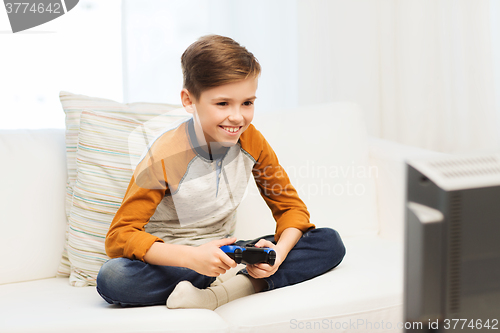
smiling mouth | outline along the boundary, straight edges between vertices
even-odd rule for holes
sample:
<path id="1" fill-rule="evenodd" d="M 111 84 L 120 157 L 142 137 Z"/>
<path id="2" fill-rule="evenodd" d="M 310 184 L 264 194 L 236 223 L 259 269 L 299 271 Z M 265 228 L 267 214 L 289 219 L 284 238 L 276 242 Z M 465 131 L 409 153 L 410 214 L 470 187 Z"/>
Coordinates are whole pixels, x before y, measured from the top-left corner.
<path id="1" fill-rule="evenodd" d="M 239 132 L 242 127 L 242 126 L 233 127 L 227 126 L 220 126 L 219 124 L 219 127 L 223 129 L 227 132 L 231 134 L 234 134 Z"/>

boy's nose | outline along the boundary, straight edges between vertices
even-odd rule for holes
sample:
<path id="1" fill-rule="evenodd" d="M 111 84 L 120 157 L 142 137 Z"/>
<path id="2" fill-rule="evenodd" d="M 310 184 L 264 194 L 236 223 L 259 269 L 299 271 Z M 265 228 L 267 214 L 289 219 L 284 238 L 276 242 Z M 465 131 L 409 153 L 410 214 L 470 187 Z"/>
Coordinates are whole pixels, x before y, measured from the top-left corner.
<path id="1" fill-rule="evenodd" d="M 233 122 L 240 122 L 244 119 L 243 118 L 241 111 L 239 107 L 237 107 L 232 110 L 231 111 L 230 115 L 229 115 L 228 119 Z"/>

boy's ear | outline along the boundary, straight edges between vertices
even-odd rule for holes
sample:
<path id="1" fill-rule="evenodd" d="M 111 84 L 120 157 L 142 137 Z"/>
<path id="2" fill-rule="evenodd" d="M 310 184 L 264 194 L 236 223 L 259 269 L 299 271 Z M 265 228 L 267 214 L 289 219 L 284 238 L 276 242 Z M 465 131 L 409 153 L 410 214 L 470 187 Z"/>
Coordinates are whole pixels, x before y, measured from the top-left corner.
<path id="1" fill-rule="evenodd" d="M 192 98 L 188 90 L 184 88 L 181 92 L 181 101 L 183 106 L 188 113 L 194 113 L 194 106 Z"/>

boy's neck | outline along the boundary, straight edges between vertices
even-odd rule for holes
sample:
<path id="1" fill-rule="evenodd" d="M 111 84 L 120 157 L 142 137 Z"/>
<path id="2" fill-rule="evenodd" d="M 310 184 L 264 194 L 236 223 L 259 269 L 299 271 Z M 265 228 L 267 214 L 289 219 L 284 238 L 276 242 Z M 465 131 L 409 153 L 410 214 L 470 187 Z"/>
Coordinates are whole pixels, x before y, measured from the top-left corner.
<path id="1" fill-rule="evenodd" d="M 206 146 L 202 146 L 202 149 L 209 152 L 207 153 L 210 155 L 210 159 L 217 159 L 225 154 L 228 148 L 221 145 L 217 142 L 209 142 Z"/>

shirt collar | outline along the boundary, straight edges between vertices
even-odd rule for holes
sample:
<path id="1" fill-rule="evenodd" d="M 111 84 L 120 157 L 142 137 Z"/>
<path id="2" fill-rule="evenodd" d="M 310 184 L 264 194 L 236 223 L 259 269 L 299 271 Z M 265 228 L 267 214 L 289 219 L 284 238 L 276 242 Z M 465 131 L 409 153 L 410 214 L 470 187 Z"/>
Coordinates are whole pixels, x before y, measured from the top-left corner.
<path id="1" fill-rule="evenodd" d="M 192 147 L 196 153 L 198 155 L 208 160 L 216 160 L 220 159 L 226 154 L 229 149 L 228 146 L 224 148 L 221 153 L 215 154 L 210 154 L 208 153 L 208 149 L 206 145 L 202 146 L 201 147 L 197 139 L 196 134 L 194 127 L 194 118 L 192 117 L 188 122 L 187 126 L 188 132 L 188 134 Z"/>

